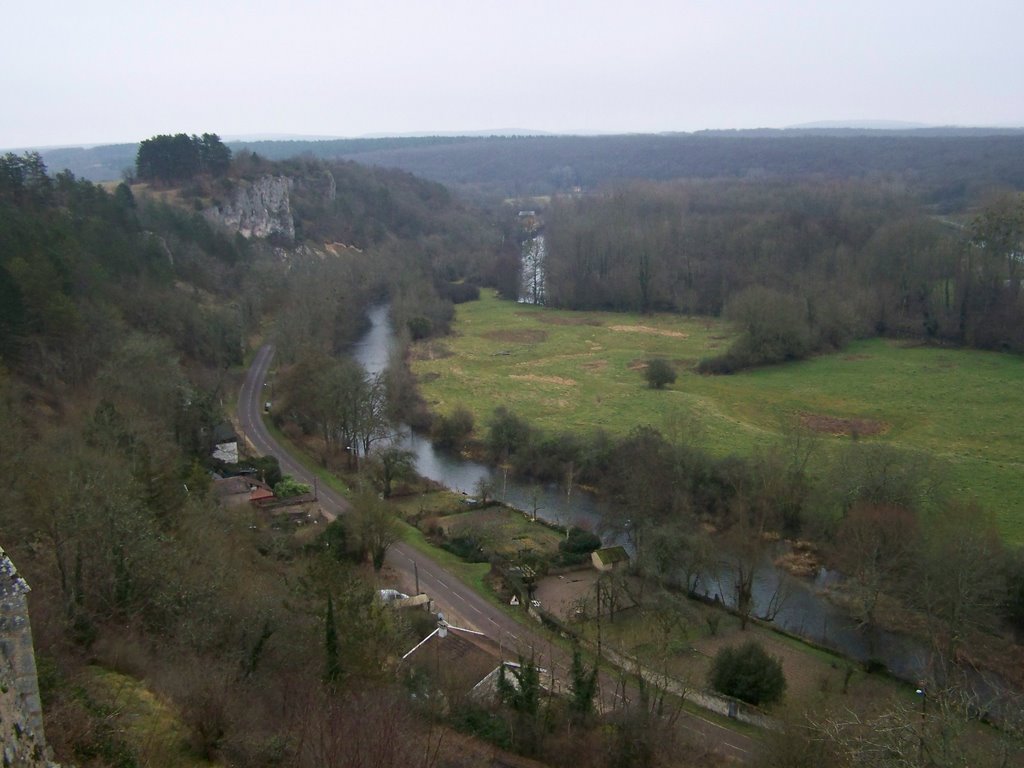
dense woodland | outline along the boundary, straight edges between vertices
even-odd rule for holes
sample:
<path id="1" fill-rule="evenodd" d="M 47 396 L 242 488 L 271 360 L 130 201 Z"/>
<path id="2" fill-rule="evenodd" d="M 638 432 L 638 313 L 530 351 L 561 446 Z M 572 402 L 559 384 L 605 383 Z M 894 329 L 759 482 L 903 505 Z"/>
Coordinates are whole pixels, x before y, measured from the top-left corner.
<path id="1" fill-rule="evenodd" d="M 356 154 L 360 162 L 400 167 L 428 178 L 469 190 L 509 196 L 540 195 L 570 191 L 577 186 L 589 192 L 615 181 L 636 179 L 669 180 L 683 178 L 821 178 L 902 179 L 926 191 L 930 203 L 947 208 L 958 207 L 981 189 L 994 185 L 1024 186 L 1024 168 L 1020 160 L 1023 135 L 943 136 L 895 135 L 884 132 L 825 135 L 792 130 L 766 136 L 753 132 L 581 137 L 539 137 L 468 139 L 431 146 L 395 148 Z"/>
<path id="2" fill-rule="evenodd" d="M 981 191 L 994 186 L 1024 187 L 1024 134 L 1019 130 L 977 129 L 924 129 L 908 131 L 800 130 L 770 131 L 710 131 L 688 134 L 594 136 L 439 137 L 286 141 L 227 142 L 233 152 L 251 151 L 275 161 L 302 155 L 332 160 L 347 159 L 366 165 L 399 168 L 466 192 L 502 197 L 567 193 L 577 186 L 590 193 L 612 182 L 640 179 L 654 180 L 732 178 L 804 179 L 810 178 L 900 181 L 921 190 L 927 203 L 945 211 L 961 208 Z M 66 167 L 93 180 L 116 179 L 135 162 L 135 146 L 129 145 L 88 149 L 63 149 L 46 152 L 46 160 L 55 170 Z"/>
<path id="3" fill-rule="evenodd" d="M 231 164 L 231 151 L 221 141 L 217 135 L 206 133 L 201 137 L 184 134 L 155 136 L 140 143 L 135 164 L 138 178 L 144 181 L 167 184 L 189 180 L 201 174 L 217 178 L 226 174 Z"/>
<path id="4" fill-rule="evenodd" d="M 956 220 L 922 213 L 920 198 L 901 186 L 854 182 L 710 182 L 631 184 L 600 195 L 556 199 L 547 213 L 547 301 L 552 305 L 576 309 L 668 311 L 729 317 L 745 332 L 729 354 L 706 364 L 709 371 L 726 372 L 746 366 L 801 358 L 813 352 L 841 348 L 852 337 L 893 334 L 996 350 L 1024 351 L 1024 303 L 1020 293 L 1024 248 L 1024 197 L 1011 191 L 988 200 L 983 207 Z"/>

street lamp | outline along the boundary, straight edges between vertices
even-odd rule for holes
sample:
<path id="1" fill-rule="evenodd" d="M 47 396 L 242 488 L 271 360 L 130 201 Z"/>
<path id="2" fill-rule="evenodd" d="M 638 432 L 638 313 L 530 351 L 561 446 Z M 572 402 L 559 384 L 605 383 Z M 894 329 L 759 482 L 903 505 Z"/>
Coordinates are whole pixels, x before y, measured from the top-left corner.
<path id="1" fill-rule="evenodd" d="M 442 611 L 437 613 L 437 623 L 436 636 L 434 644 L 435 648 L 435 658 L 436 684 L 439 690 L 441 689 L 440 656 L 440 641 L 447 637 L 449 626 Z"/>

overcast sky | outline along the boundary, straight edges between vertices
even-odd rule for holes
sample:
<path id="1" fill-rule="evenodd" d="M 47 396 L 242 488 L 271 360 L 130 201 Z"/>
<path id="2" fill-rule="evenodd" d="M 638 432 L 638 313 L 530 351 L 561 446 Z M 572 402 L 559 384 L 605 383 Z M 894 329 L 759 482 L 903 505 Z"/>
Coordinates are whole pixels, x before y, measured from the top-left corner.
<path id="1" fill-rule="evenodd" d="M 0 48 L 0 147 L 135 141 L 160 133 L 355 135 L 518 128 L 548 131 L 649 132 L 784 126 L 820 120 L 892 120 L 945 125 L 1024 125 L 1024 0 L 979 0 L 953 3 L 942 0 L 621 0 L 579 0 L 365 0 L 236 0 L 15 0 L 0 15 L 5 30 Z"/>

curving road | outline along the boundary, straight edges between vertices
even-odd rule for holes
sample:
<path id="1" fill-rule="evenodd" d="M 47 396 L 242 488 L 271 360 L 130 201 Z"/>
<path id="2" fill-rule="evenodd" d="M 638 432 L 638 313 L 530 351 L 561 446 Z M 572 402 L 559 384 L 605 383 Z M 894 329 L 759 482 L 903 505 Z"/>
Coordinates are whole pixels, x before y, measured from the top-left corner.
<path id="1" fill-rule="evenodd" d="M 418 570 L 420 590 L 429 595 L 452 623 L 458 626 L 468 624 L 469 628 L 518 641 L 523 629 L 522 625 L 510 618 L 434 561 L 403 542 L 398 542 L 389 549 L 386 564 L 402 574 L 406 583 L 413 584 Z M 242 430 L 255 450 L 262 455 L 273 455 L 278 458 L 282 471 L 309 485 L 314 485 L 314 475 L 299 462 L 270 434 L 262 420 L 263 384 L 273 356 L 273 346 L 265 345 L 258 350 L 241 389 L 237 416 Z M 349 501 L 330 488 L 318 484 L 319 502 L 331 518 L 350 510 Z M 536 641 L 538 654 L 547 643 L 531 638 Z M 533 650 L 528 643 L 526 650 Z"/>
<path id="2" fill-rule="evenodd" d="M 434 561 L 403 542 L 398 542 L 388 550 L 387 564 L 401 574 L 406 584 L 413 584 L 417 570 L 420 589 L 430 596 L 451 623 L 484 632 L 506 647 L 515 647 L 525 656 L 533 656 L 539 665 L 553 670 L 560 679 L 567 679 L 570 660 L 562 650 L 504 613 Z M 283 472 L 313 486 L 316 478 L 291 453 L 270 434 L 262 420 L 264 382 L 274 354 L 273 345 L 264 345 L 258 350 L 243 382 L 238 403 L 237 416 L 240 427 L 253 449 L 260 455 L 276 455 Z M 679 724 L 711 749 L 721 754 L 744 761 L 751 760 L 757 749 L 757 741 L 698 716 L 684 713 Z M 330 488 L 319 486 L 319 502 L 331 518 L 350 510 L 349 502 Z M 602 675 L 602 690 L 615 691 L 615 681 Z M 605 706 L 612 705 L 609 696 Z"/>

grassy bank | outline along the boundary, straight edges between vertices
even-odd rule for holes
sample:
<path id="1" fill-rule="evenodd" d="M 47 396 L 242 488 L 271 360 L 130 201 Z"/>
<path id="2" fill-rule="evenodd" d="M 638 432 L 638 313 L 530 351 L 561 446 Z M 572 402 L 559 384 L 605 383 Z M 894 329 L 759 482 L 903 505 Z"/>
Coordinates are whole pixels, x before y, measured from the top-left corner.
<path id="1" fill-rule="evenodd" d="M 430 408 L 445 414 L 461 403 L 473 412 L 480 432 L 496 405 L 503 404 L 544 430 L 585 432 L 599 427 L 622 435 L 637 425 L 652 424 L 662 429 L 676 422 L 717 455 L 749 453 L 755 446 L 771 444 L 788 425 L 802 423 L 822 434 L 824 453 L 856 432 L 861 439 L 886 441 L 903 448 L 926 452 L 942 462 L 950 493 L 976 499 L 994 514 L 1006 540 L 1024 544 L 1024 486 L 1019 477 L 1024 465 L 1024 437 L 1016 427 L 1016 416 L 1024 407 L 1024 360 L 1013 355 L 917 346 L 881 339 L 856 342 L 840 353 L 729 376 L 699 376 L 692 368 L 700 358 L 725 350 L 732 338 L 729 328 L 715 319 L 560 311 L 499 301 L 489 296 L 458 307 L 453 337 L 420 344 L 414 350 L 413 367 Z M 680 376 L 675 384 L 662 391 L 647 389 L 643 376 L 643 361 L 654 355 L 671 360 Z"/>
<path id="2" fill-rule="evenodd" d="M 83 673 L 83 685 L 93 700 L 93 706 L 101 707 L 113 732 L 128 751 L 120 754 L 121 764 L 157 765 L 169 768 L 206 768 L 217 764 L 202 759 L 195 755 L 189 740 L 188 730 L 173 707 L 156 696 L 142 681 L 124 674 L 96 666 L 88 666 Z"/>

